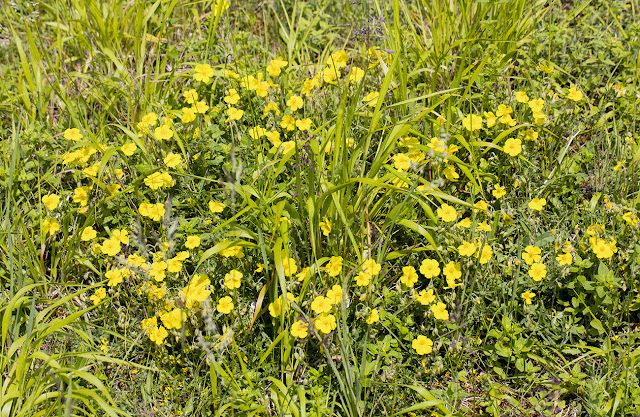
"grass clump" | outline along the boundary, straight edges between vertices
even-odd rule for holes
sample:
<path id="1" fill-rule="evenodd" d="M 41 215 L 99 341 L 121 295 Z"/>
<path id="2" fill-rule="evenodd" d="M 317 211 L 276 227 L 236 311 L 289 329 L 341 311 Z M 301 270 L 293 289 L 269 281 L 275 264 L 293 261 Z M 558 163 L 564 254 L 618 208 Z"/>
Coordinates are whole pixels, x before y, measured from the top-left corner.
<path id="1" fill-rule="evenodd" d="M 389 3 L 173 1 L 91 2 L 2 5 L 2 66 L 18 76 L 0 87 L 2 143 L 2 224 L 3 360 L 3 416 L 35 414 L 288 415 L 634 415 L 639 410 L 637 353 L 640 255 L 637 169 L 640 135 L 636 123 L 638 68 L 636 2 L 587 2 L 569 6 L 551 2 L 393 1 Z"/>

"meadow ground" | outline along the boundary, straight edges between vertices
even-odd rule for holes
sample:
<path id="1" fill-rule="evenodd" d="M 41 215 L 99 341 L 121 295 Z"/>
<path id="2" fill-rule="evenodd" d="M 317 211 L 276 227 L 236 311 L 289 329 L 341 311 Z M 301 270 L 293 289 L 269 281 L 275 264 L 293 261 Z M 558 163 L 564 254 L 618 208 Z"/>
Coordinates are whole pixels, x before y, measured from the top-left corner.
<path id="1" fill-rule="evenodd" d="M 639 1 L 312 0 L 53 0 L 4 2 L 0 7 L 0 213 L 1 417 L 65 415 L 204 416 L 640 416 L 640 169 L 640 38 Z"/>

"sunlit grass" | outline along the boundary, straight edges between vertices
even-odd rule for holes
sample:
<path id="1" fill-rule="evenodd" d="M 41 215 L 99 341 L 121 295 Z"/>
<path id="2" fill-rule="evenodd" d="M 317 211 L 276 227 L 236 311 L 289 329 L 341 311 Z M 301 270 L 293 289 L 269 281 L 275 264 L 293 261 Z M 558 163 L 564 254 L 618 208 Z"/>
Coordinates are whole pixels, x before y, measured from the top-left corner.
<path id="1" fill-rule="evenodd" d="M 260 415 L 569 415 L 634 415 L 638 408 L 639 222 L 637 91 L 639 60 L 635 47 L 637 3 L 562 5 L 543 2 L 394 1 L 386 3 L 292 2 L 229 4 L 225 1 L 125 1 L 3 5 L 3 65 L 17 76 L 0 87 L 0 122 L 5 137 L 0 175 L 2 319 L 2 416 L 63 414 Z"/>

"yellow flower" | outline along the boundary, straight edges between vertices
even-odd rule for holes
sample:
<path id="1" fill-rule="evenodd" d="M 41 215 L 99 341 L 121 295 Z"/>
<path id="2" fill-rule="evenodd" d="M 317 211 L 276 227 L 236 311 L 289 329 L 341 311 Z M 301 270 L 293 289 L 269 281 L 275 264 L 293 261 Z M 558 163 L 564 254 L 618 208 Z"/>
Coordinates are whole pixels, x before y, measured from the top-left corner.
<path id="1" fill-rule="evenodd" d="M 471 227 L 472 223 L 471 219 L 467 217 L 463 219 L 456 224 L 456 227 L 469 228 Z"/>
<path id="2" fill-rule="evenodd" d="M 521 294 L 521 296 L 525 301 L 526 304 L 529 305 L 533 302 L 531 301 L 536 295 L 535 293 L 528 291 L 525 292 Z"/>
<path id="3" fill-rule="evenodd" d="M 146 126 L 155 126 L 158 120 L 157 114 L 154 112 L 150 112 L 141 117 L 141 123 Z"/>
<path id="4" fill-rule="evenodd" d="M 276 131 L 272 131 L 270 132 L 265 132 L 265 135 L 270 142 L 271 142 L 273 146 L 277 147 L 281 146 L 280 133 Z"/>
<path id="5" fill-rule="evenodd" d="M 282 150 L 284 154 L 287 154 L 295 149 L 296 145 L 295 141 L 286 141 L 281 144 L 282 146 Z"/>
<path id="6" fill-rule="evenodd" d="M 268 308 L 269 312 L 272 317 L 279 317 L 282 312 L 283 306 L 286 312 L 289 308 L 287 307 L 289 302 L 295 302 L 295 298 L 292 293 L 287 293 L 286 301 L 281 294 L 274 302 L 270 303 Z"/>
<path id="7" fill-rule="evenodd" d="M 499 199 L 505 195 L 507 194 L 506 189 L 499 184 L 497 184 L 494 186 L 494 190 L 492 192 L 493 196 L 497 199 Z"/>
<path id="8" fill-rule="evenodd" d="M 459 174 L 457 173 L 454 165 L 451 165 L 447 164 L 443 170 L 443 173 L 446 179 L 450 181 L 455 181 L 459 178 Z"/>
<path id="9" fill-rule="evenodd" d="M 127 261 L 129 265 L 136 267 L 140 267 L 145 260 L 146 259 L 136 254 L 132 254 L 127 257 Z"/>
<path id="10" fill-rule="evenodd" d="M 427 146 L 435 152 L 444 152 L 446 149 L 446 143 L 441 140 L 435 137 L 431 138 L 430 142 Z"/>
<path id="11" fill-rule="evenodd" d="M 629 224 L 631 226 L 636 226 L 638 223 L 638 217 L 632 212 L 627 212 L 622 216 L 623 220 Z"/>
<path id="12" fill-rule="evenodd" d="M 327 67 L 322 71 L 323 81 L 326 83 L 330 84 L 334 84 L 337 82 L 334 80 L 340 76 L 339 69 L 332 67 Z"/>
<path id="13" fill-rule="evenodd" d="M 241 278 L 244 276 L 241 272 L 234 269 L 225 275 L 225 279 L 224 286 L 229 289 L 232 290 L 239 288 L 241 285 Z"/>
<path id="14" fill-rule="evenodd" d="M 115 286 L 122 282 L 123 280 L 123 275 L 121 270 L 119 269 L 111 269 L 105 273 L 105 277 L 109 280 L 108 281 L 107 285 L 111 287 Z"/>
<path id="15" fill-rule="evenodd" d="M 334 66 L 337 68 L 341 68 L 345 67 L 348 61 L 349 57 L 345 50 L 339 50 L 341 51 L 334 52 L 327 60 L 327 65 L 330 66 Z"/>
<path id="16" fill-rule="evenodd" d="M 122 145 L 121 149 L 124 155 L 129 156 L 131 156 L 136 152 L 137 148 L 136 144 L 134 143 L 127 143 L 123 145 Z"/>
<path id="17" fill-rule="evenodd" d="M 106 289 L 102 287 L 95 291 L 93 295 L 90 296 L 90 300 L 93 302 L 94 306 L 99 304 L 106 296 Z"/>
<path id="18" fill-rule="evenodd" d="M 240 78 L 239 74 L 238 74 L 231 70 L 225 69 L 224 72 L 225 76 L 231 78 L 238 80 Z"/>
<path id="19" fill-rule="evenodd" d="M 379 313 L 377 309 L 373 309 L 370 313 L 368 318 L 366 319 L 366 323 L 368 324 L 372 324 L 378 322 L 380 318 Z"/>
<path id="20" fill-rule="evenodd" d="M 243 251 L 241 246 L 231 246 L 227 248 L 220 251 L 220 255 L 224 257 L 233 257 L 242 258 L 244 255 Z"/>
<path id="21" fill-rule="evenodd" d="M 423 289 L 415 297 L 421 305 L 428 305 L 432 303 L 435 299 L 434 289 L 429 289 L 428 291 Z"/>
<path id="22" fill-rule="evenodd" d="M 508 154 L 513 157 L 517 156 L 518 155 L 522 152 L 521 141 L 522 140 L 518 139 L 510 138 L 505 141 L 504 148 L 503 147 L 504 152 Z"/>
<path id="23" fill-rule="evenodd" d="M 342 287 L 339 285 L 333 285 L 333 287 L 327 291 L 326 299 L 330 301 L 329 302 L 333 304 L 337 304 L 341 303 L 342 299 Z"/>
<path id="24" fill-rule="evenodd" d="M 400 277 L 400 281 L 406 286 L 410 288 L 413 287 L 418 280 L 418 275 L 414 267 L 410 266 L 406 266 L 402 268 L 404 274 Z"/>
<path id="25" fill-rule="evenodd" d="M 440 320 L 449 320 L 449 314 L 444 303 L 440 302 L 437 303 L 432 305 L 431 305 L 430 309 L 433 314 L 435 319 Z"/>
<path id="26" fill-rule="evenodd" d="M 165 209 L 163 204 L 161 203 L 152 204 L 148 203 L 141 203 L 139 207 L 139 212 L 143 217 L 147 217 L 155 221 L 160 221 L 166 210 Z"/>
<path id="27" fill-rule="evenodd" d="M 411 166 L 411 161 L 409 157 L 403 153 L 399 153 L 393 156 L 394 163 L 394 166 L 397 170 L 402 172 L 405 171 L 409 170 Z"/>
<path id="28" fill-rule="evenodd" d="M 487 125 L 488 129 L 489 128 L 493 127 L 496 123 L 497 119 L 496 115 L 492 112 L 484 112 L 484 115 L 486 119 Z"/>
<path id="29" fill-rule="evenodd" d="M 363 287 L 368 286 L 371 280 L 372 276 L 371 274 L 364 271 L 360 271 L 362 272 L 359 272 L 355 279 L 356 279 L 356 285 Z"/>
<path id="30" fill-rule="evenodd" d="M 463 241 L 461 245 L 458 248 L 459 254 L 463 256 L 469 257 L 474 255 L 476 248 L 475 244 L 469 242 Z"/>
<path id="31" fill-rule="evenodd" d="M 171 139 L 173 136 L 173 132 L 168 124 L 164 124 L 160 126 L 156 128 L 155 127 L 154 134 L 155 138 L 160 141 L 165 140 Z"/>
<path id="32" fill-rule="evenodd" d="M 83 231 L 81 235 L 81 240 L 86 241 L 92 240 L 93 239 L 97 236 L 97 232 L 94 230 L 92 226 L 87 226 Z"/>
<path id="33" fill-rule="evenodd" d="M 432 352 L 433 344 L 432 340 L 423 335 L 419 335 L 417 338 L 412 341 L 412 348 L 415 349 L 418 355 L 423 355 L 428 354 Z"/>
<path id="34" fill-rule="evenodd" d="M 473 204 L 473 207 L 478 209 L 482 211 L 487 211 L 488 207 L 488 205 L 485 201 L 481 200 L 478 201 Z"/>
<path id="35" fill-rule="evenodd" d="M 462 119 L 462 123 L 463 127 L 469 131 L 472 131 L 481 129 L 483 124 L 483 120 L 481 116 L 472 114 L 469 114 Z"/>
<path id="36" fill-rule="evenodd" d="M 457 214 L 455 208 L 445 203 L 443 203 L 440 208 L 437 209 L 437 215 L 444 221 L 448 223 L 451 222 L 455 221 L 457 217 Z"/>
<path id="37" fill-rule="evenodd" d="M 297 265 L 295 259 L 291 258 L 283 258 L 282 262 L 285 276 L 289 277 L 290 276 L 291 276 L 297 272 Z"/>
<path id="38" fill-rule="evenodd" d="M 208 206 L 209 210 L 213 213 L 221 213 L 224 209 L 226 206 L 225 204 L 211 200 L 211 201 L 208 202 Z"/>
<path id="39" fill-rule="evenodd" d="M 506 124 L 512 127 L 513 125 L 514 127 L 517 123 L 511 116 L 510 114 L 505 114 L 499 119 L 501 123 Z"/>
<path id="40" fill-rule="evenodd" d="M 518 91 L 515 95 L 516 101 L 522 103 L 526 103 L 530 100 L 529 99 L 526 93 L 522 91 Z"/>
<path id="41" fill-rule="evenodd" d="M 332 307 L 332 302 L 322 295 L 318 296 L 312 301 L 311 308 L 315 313 L 319 315 L 323 313 L 327 313 L 331 311 Z"/>
<path id="42" fill-rule="evenodd" d="M 261 97 L 266 97 L 268 93 L 268 90 L 271 85 L 270 83 L 266 81 L 261 81 L 257 86 L 255 90 L 257 95 Z"/>
<path id="43" fill-rule="evenodd" d="M 599 259 L 607 259 L 612 257 L 615 251 L 615 241 L 611 243 L 606 242 L 604 239 L 597 238 L 593 238 L 591 244 L 592 251 L 594 252 Z"/>
<path id="44" fill-rule="evenodd" d="M 303 107 L 303 99 L 300 97 L 296 95 L 292 96 L 287 100 L 286 105 L 290 107 L 292 111 L 295 111 Z"/>
<path id="45" fill-rule="evenodd" d="M 434 259 L 425 259 L 420 266 L 420 273 L 426 278 L 430 278 L 437 277 L 440 273 L 440 264 Z"/>
<path id="46" fill-rule="evenodd" d="M 184 101 L 188 103 L 189 104 L 193 104 L 197 101 L 199 96 L 198 95 L 197 91 L 195 89 L 191 89 L 183 93 Z"/>
<path id="47" fill-rule="evenodd" d="M 214 72 L 210 65 L 208 64 L 203 64 L 201 65 L 197 65 L 195 68 L 194 79 L 197 81 L 201 81 L 205 83 L 208 83 L 211 77 L 213 76 Z"/>
<path id="48" fill-rule="evenodd" d="M 172 153 L 168 153 L 170 154 L 167 154 L 163 161 L 169 168 L 173 168 L 177 166 L 181 163 L 181 156 L 177 154 Z"/>
<path id="49" fill-rule="evenodd" d="M 214 15 L 216 16 L 220 16 L 223 12 L 229 8 L 229 3 L 225 0 L 216 0 L 216 2 L 215 6 L 213 6 L 212 10 L 214 11 Z"/>
<path id="50" fill-rule="evenodd" d="M 101 246 L 101 250 L 105 255 L 110 256 L 114 256 L 118 253 L 119 253 L 121 249 L 121 245 L 119 241 L 115 239 L 106 239 Z"/>
<path id="51" fill-rule="evenodd" d="M 175 273 L 180 272 L 183 266 L 182 261 L 176 257 L 172 258 L 167 260 L 167 271 L 171 273 Z"/>
<path id="52" fill-rule="evenodd" d="M 207 299 L 211 292 L 206 288 L 210 285 L 210 281 L 205 274 L 198 274 L 193 277 L 187 287 L 182 290 L 182 294 L 185 302 L 185 306 L 189 309 L 199 306 L 200 303 Z"/>
<path id="53" fill-rule="evenodd" d="M 339 256 L 338 257 L 332 256 L 330 261 L 326 266 L 325 268 L 329 275 L 329 276 L 334 277 L 339 275 L 342 270 L 343 262 L 343 258 Z"/>
<path id="54" fill-rule="evenodd" d="M 280 75 L 281 73 L 281 69 L 288 65 L 288 63 L 289 62 L 285 61 L 281 56 L 271 61 L 270 62 L 266 68 L 268 73 L 270 77 L 276 77 Z"/>
<path id="55" fill-rule="evenodd" d="M 168 335 L 168 334 L 167 330 L 162 326 L 158 326 L 160 327 L 153 328 L 150 330 L 149 334 L 149 338 L 153 343 L 154 341 L 157 345 L 161 345 L 164 341 Z"/>
<path id="56" fill-rule="evenodd" d="M 368 259 L 366 260 L 365 260 L 362 266 L 362 271 L 373 276 L 377 275 L 380 273 L 381 269 L 381 265 L 377 263 L 374 259 Z"/>
<path id="57" fill-rule="evenodd" d="M 561 266 L 566 265 L 571 265 L 573 261 L 573 260 L 572 256 L 570 252 L 566 252 L 557 256 L 556 259 Z"/>
<path id="58" fill-rule="evenodd" d="M 539 62 L 537 66 L 538 69 L 549 74 L 551 74 L 555 71 L 553 67 L 553 63 L 550 63 L 550 65 L 546 65 L 545 63 L 541 62 Z"/>
<path id="59" fill-rule="evenodd" d="M 209 107 L 204 100 L 202 100 L 195 103 L 194 103 L 192 108 L 194 112 L 195 113 L 204 114 L 209 108 Z"/>
<path id="60" fill-rule="evenodd" d="M 530 129 L 528 129 L 525 133 L 525 140 L 530 141 L 536 141 L 539 136 L 539 133 L 534 131 Z"/>
<path id="61" fill-rule="evenodd" d="M 284 115 L 281 121 L 281 127 L 288 130 L 289 131 L 291 131 L 295 129 L 295 119 L 293 116 L 289 115 Z"/>
<path id="62" fill-rule="evenodd" d="M 500 104 L 496 112 L 496 116 L 499 118 L 501 118 L 504 116 L 511 114 L 513 111 L 512 107 L 510 106 L 508 106 L 508 107 L 503 104 Z"/>
<path id="63" fill-rule="evenodd" d="M 174 257 L 181 261 L 184 261 L 190 257 L 190 255 L 188 251 L 179 251 Z"/>
<path id="64" fill-rule="evenodd" d="M 529 245 L 525 248 L 525 252 L 522 253 L 522 257 L 524 261 L 525 261 L 527 265 L 531 265 L 540 261 L 541 259 L 541 250 L 540 248 L 536 246 Z"/>
<path id="65" fill-rule="evenodd" d="M 266 134 L 266 130 L 262 127 L 260 126 L 256 126 L 248 130 L 249 137 L 250 136 L 253 140 L 257 140 L 259 139 Z"/>
<path id="66" fill-rule="evenodd" d="M 43 222 L 42 226 L 46 236 L 46 234 L 54 235 L 60 228 L 59 224 L 53 219 L 49 218 L 48 218 L 43 221 Z"/>
<path id="67" fill-rule="evenodd" d="M 413 163 L 417 164 L 425 159 L 425 154 L 421 151 L 418 149 L 410 149 L 409 153 L 407 155 L 411 161 Z M 455 172 L 455 168 L 453 171 L 455 175 L 457 175 Z M 447 175 L 445 172 L 445 176 Z"/>
<path id="68" fill-rule="evenodd" d="M 238 90 L 232 89 L 230 89 L 228 95 L 224 97 L 223 101 L 229 104 L 234 105 L 240 100 L 240 96 L 237 91 Z"/>
<path id="69" fill-rule="evenodd" d="M 185 312 L 181 308 L 176 308 L 172 310 L 160 313 L 159 316 L 162 321 L 164 325 L 167 329 L 181 329 L 183 324 L 186 320 L 187 317 Z"/>
<path id="70" fill-rule="evenodd" d="M 243 117 L 244 111 L 236 108 L 235 107 L 231 107 L 226 111 L 228 112 L 229 120 L 239 120 Z"/>
<path id="71" fill-rule="evenodd" d="M 302 94 L 308 97 L 310 96 L 313 89 L 314 88 L 319 86 L 319 80 L 316 78 L 306 79 L 305 81 L 302 88 L 301 89 L 301 94 Z"/>
<path id="72" fill-rule="evenodd" d="M 83 173 L 84 174 L 89 177 L 96 177 L 98 173 L 100 165 L 100 163 L 96 163 L 86 168 L 82 171 Z"/>
<path id="73" fill-rule="evenodd" d="M 230 296 L 226 296 L 221 298 L 218 302 L 217 307 L 217 311 L 224 314 L 228 314 L 233 310 L 234 306 L 234 305 Z"/>
<path id="74" fill-rule="evenodd" d="M 365 71 L 358 67 L 353 66 L 355 67 L 352 67 L 348 77 L 348 81 L 356 83 L 361 80 L 364 76 L 365 75 Z"/>
<path id="75" fill-rule="evenodd" d="M 70 129 L 66 129 L 64 132 L 64 138 L 70 140 L 74 141 L 78 141 L 84 137 L 78 128 L 72 128 Z"/>
<path id="76" fill-rule="evenodd" d="M 89 187 L 85 186 L 81 187 L 79 187 L 74 190 L 73 202 L 79 203 L 83 207 L 87 205 L 88 201 L 88 197 Z"/>
<path id="77" fill-rule="evenodd" d="M 189 123 L 195 120 L 196 118 L 196 111 L 197 110 L 192 107 L 184 107 L 182 109 L 181 122 L 184 123 Z"/>
<path id="78" fill-rule="evenodd" d="M 60 198 L 58 195 L 54 194 L 49 194 L 51 195 L 44 196 L 42 197 L 42 201 L 48 210 L 54 210 L 59 204 Z"/>
<path id="79" fill-rule="evenodd" d="M 329 221 L 327 217 L 325 217 L 324 220 L 319 223 L 319 226 L 324 236 L 329 236 L 330 232 L 331 232 L 332 228 L 331 222 Z"/>
<path id="80" fill-rule="evenodd" d="M 317 318 L 314 322 L 315 327 L 322 333 L 327 334 L 336 329 L 337 325 L 335 316 L 331 314 L 323 314 Z"/>
<path id="81" fill-rule="evenodd" d="M 478 228 L 480 231 L 489 232 L 493 229 L 492 228 L 490 225 L 488 225 L 486 220 L 478 224 Z"/>
<path id="82" fill-rule="evenodd" d="M 530 277 L 532 277 L 535 282 L 539 281 L 546 276 L 546 267 L 544 264 L 540 263 L 536 263 L 532 264 L 530 269 L 528 273 Z"/>
<path id="83" fill-rule="evenodd" d="M 529 100 L 528 104 L 533 113 L 541 113 L 544 106 L 544 100 L 541 98 L 537 98 L 539 99 Z"/>
<path id="84" fill-rule="evenodd" d="M 155 317 L 154 315 L 153 317 L 141 320 L 141 326 L 142 330 L 148 333 L 151 329 L 156 328 L 158 324 L 156 315 Z"/>
<path id="85" fill-rule="evenodd" d="M 301 282 L 306 278 L 309 271 L 309 267 L 306 267 L 296 274 L 296 276 L 297 280 Z"/>
<path id="86" fill-rule="evenodd" d="M 310 118 L 306 118 L 304 119 L 296 120 L 295 123 L 296 127 L 301 131 L 305 131 L 310 129 L 312 122 Z"/>
<path id="87" fill-rule="evenodd" d="M 144 178 L 144 182 L 147 186 L 153 190 L 155 190 L 159 188 L 164 186 L 164 184 L 163 173 L 157 172 L 155 172 L 151 174 Z"/>
<path id="88" fill-rule="evenodd" d="M 266 118 L 269 112 L 273 111 L 277 116 L 278 114 L 279 116 L 280 112 L 275 102 L 270 102 L 264 107 L 262 119 Z"/>
<path id="89" fill-rule="evenodd" d="M 297 338 L 301 338 L 302 339 L 307 337 L 308 335 L 308 328 L 307 323 L 301 320 L 297 320 L 291 327 L 290 334 L 295 337 Z"/>
<path id="90" fill-rule="evenodd" d="M 492 251 L 491 247 L 485 244 L 482 249 L 481 254 L 475 254 L 476 258 L 480 258 L 479 260 L 480 264 L 487 264 L 491 258 L 493 252 Z"/>
<path id="91" fill-rule="evenodd" d="M 541 211 L 546 204 L 546 199 L 542 198 L 534 198 L 528 203 L 528 207 L 533 210 Z"/>
<path id="92" fill-rule="evenodd" d="M 444 267 L 443 271 L 444 275 L 448 278 L 457 279 L 461 277 L 462 276 L 460 263 L 459 264 L 455 262 L 451 261 Z"/>
<path id="93" fill-rule="evenodd" d="M 571 100 L 575 101 L 576 102 L 581 100 L 583 96 L 581 92 L 577 90 L 573 87 L 571 87 L 568 92 L 566 97 Z"/>
<path id="94" fill-rule="evenodd" d="M 199 236 L 193 235 L 189 235 L 191 236 L 188 236 L 185 243 L 185 247 L 189 249 L 193 249 L 199 246 L 200 246 L 201 240 Z"/>
<path id="95" fill-rule="evenodd" d="M 367 104 L 367 105 L 371 107 L 375 107 L 377 105 L 379 96 L 379 92 L 375 91 L 368 94 L 363 98 L 363 102 Z"/>

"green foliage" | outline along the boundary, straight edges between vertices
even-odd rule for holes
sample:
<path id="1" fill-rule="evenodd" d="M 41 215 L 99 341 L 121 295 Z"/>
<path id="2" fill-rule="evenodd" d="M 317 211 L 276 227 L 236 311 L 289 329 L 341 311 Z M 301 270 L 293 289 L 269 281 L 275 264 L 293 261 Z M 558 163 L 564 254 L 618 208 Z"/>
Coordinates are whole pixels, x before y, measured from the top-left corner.
<path id="1" fill-rule="evenodd" d="M 223 0 L 75 1 L 2 5 L 0 66 L 14 76 L 0 87 L 0 184 L 0 289 L 2 293 L 2 415 L 98 414 L 346 416 L 385 415 L 555 415 L 560 414 L 633 415 L 639 411 L 637 334 L 640 305 L 639 185 L 640 137 L 637 120 L 639 70 L 637 3 L 591 1 L 570 5 L 557 2 L 433 0 L 379 2 L 295 1 L 228 3 Z"/>

